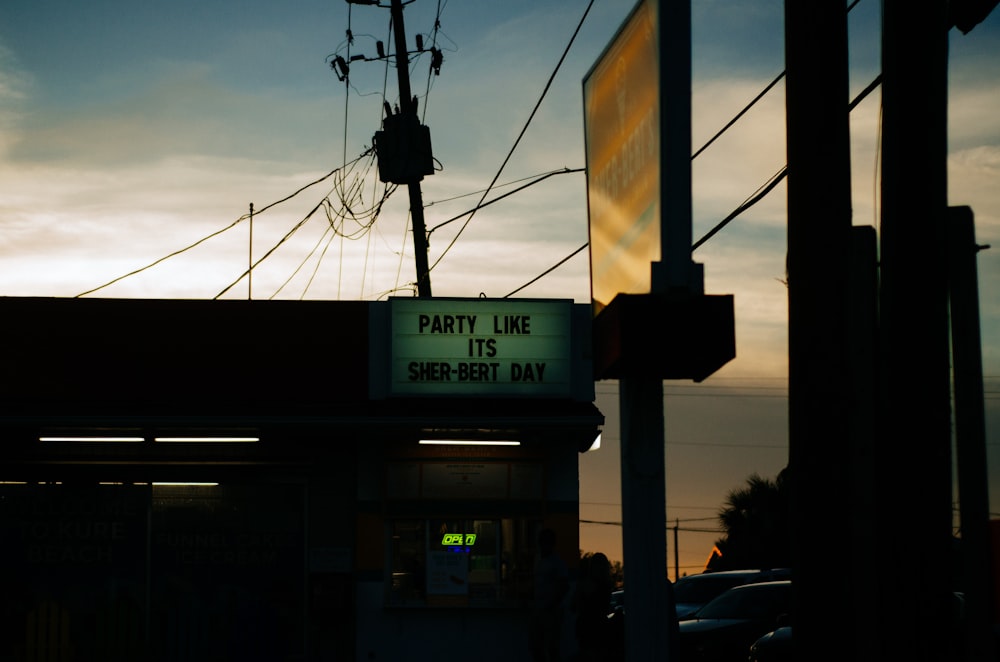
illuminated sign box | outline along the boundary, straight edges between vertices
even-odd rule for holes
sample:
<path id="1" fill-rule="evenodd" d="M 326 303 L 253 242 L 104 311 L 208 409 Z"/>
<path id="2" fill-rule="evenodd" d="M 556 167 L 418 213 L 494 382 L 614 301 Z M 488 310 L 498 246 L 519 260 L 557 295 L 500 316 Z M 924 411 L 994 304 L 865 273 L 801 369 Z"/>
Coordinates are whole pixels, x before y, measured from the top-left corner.
<path id="1" fill-rule="evenodd" d="M 658 4 L 656 0 L 640 0 L 614 38 L 584 78 L 583 93 L 592 299 L 595 315 L 612 301 L 618 293 L 648 293 L 651 289 L 650 263 L 660 262 L 660 166 L 661 112 L 659 79 Z"/>
<path id="2" fill-rule="evenodd" d="M 390 349 L 388 394 L 406 396 L 454 396 L 567 397 L 573 394 L 572 334 L 573 304 L 568 300 L 407 298 L 389 300 Z"/>

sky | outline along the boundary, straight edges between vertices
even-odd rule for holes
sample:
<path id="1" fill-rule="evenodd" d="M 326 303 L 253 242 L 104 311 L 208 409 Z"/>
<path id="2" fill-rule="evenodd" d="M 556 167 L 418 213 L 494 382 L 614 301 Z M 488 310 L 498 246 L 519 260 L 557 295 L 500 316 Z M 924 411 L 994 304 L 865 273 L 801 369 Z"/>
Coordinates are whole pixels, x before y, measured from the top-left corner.
<path id="1" fill-rule="evenodd" d="M 383 96 L 396 103 L 396 70 L 376 59 L 376 40 L 391 46 L 388 8 L 331 0 L 139 3 L 121 0 L 6 0 L 0 4 L 0 296 L 183 298 L 381 299 L 412 294 L 415 277 L 405 186 L 385 199 L 369 150 L 382 115 Z M 633 7 L 631 0 L 416 0 L 405 5 L 405 26 L 411 50 L 417 33 L 444 55 L 439 76 L 431 73 L 429 53 L 412 58 L 410 77 L 422 120 L 431 130 L 436 172 L 421 182 L 434 296 L 563 298 L 589 302 L 588 237 L 581 81 Z M 716 516 L 729 490 L 741 487 L 753 472 L 772 479 L 787 463 L 787 293 L 784 285 L 786 188 L 783 183 L 693 253 L 704 266 L 706 293 L 735 295 L 737 357 L 703 383 L 665 382 L 666 504 L 670 577 L 674 574 L 674 526 L 677 530 L 680 574 L 700 571 L 718 534 Z M 992 513 L 1000 510 L 1000 248 L 1000 16 L 996 12 L 967 35 L 951 30 L 949 69 L 949 204 L 973 207 L 978 242 L 995 247 L 978 254 Z M 783 3 L 773 0 L 694 0 L 692 4 L 693 151 L 705 143 L 784 70 Z M 699 239 L 785 166 L 784 85 L 780 83 L 692 163 L 693 237 Z M 581 548 L 621 560 L 617 382 L 597 382 L 597 404 L 607 418 L 602 449 L 580 457 Z M 862 101 L 851 115 L 853 224 L 877 225 L 879 92 Z M 848 15 L 851 96 L 861 91 L 879 73 L 879 2 L 863 0 Z M 308 216 L 328 195 L 340 236 L 332 235 L 325 211 Z M 328 64 L 337 54 L 352 62 L 345 81 Z M 467 216 L 479 202 L 508 193 L 509 197 Z"/>

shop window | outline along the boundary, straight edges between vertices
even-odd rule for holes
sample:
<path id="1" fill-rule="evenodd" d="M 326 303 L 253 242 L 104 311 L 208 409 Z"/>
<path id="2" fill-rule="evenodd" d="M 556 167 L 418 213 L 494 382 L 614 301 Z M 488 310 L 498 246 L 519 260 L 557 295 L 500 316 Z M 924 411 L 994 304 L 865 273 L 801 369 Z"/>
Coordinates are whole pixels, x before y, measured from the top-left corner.
<path id="1" fill-rule="evenodd" d="M 507 518 L 483 519 L 438 518 L 395 520 L 388 524 L 390 536 L 391 576 L 387 588 L 387 603 L 395 606 L 521 606 L 531 599 L 535 546 L 539 524 L 536 520 Z"/>

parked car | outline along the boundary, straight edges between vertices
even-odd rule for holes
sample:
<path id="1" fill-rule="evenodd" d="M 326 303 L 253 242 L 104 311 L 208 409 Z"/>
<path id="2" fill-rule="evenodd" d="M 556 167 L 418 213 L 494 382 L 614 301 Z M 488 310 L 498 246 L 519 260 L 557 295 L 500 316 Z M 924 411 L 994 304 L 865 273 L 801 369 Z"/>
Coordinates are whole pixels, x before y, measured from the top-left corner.
<path id="1" fill-rule="evenodd" d="M 611 597 L 611 601 L 609 607 L 609 615 L 624 612 L 624 589 L 617 589 L 612 592 Z"/>
<path id="2" fill-rule="evenodd" d="M 782 626 L 763 635 L 750 646 L 749 662 L 792 662 L 794 658 L 792 647 L 792 626 Z"/>
<path id="3" fill-rule="evenodd" d="M 798 659 L 793 650 L 792 627 L 779 618 L 779 627 L 774 630 L 763 635 L 750 646 L 749 662 L 792 662 Z M 951 614 L 953 619 L 948 628 L 949 634 L 953 637 L 956 651 L 962 650 L 962 622 L 965 617 L 965 602 L 964 593 L 954 591 Z M 956 659 L 962 656 L 958 653 Z"/>
<path id="4" fill-rule="evenodd" d="M 778 627 L 779 621 L 790 617 L 792 604 L 792 584 L 790 580 L 745 584 L 732 588 L 710 601 L 695 613 L 692 618 L 678 622 L 678 649 L 681 662 L 746 662 L 751 646 L 762 636 Z"/>
<path id="5" fill-rule="evenodd" d="M 707 572 L 681 577 L 673 584 L 673 596 L 678 620 L 685 620 L 692 617 L 695 612 L 715 597 L 736 586 L 751 583 L 791 579 L 791 569 L 748 569 L 742 570 Z"/>

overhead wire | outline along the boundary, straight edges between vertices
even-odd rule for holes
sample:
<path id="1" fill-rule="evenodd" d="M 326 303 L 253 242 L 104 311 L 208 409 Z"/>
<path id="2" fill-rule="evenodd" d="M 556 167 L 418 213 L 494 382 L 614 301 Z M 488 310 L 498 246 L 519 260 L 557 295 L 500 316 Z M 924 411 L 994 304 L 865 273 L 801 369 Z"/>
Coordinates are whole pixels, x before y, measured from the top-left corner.
<path id="1" fill-rule="evenodd" d="M 320 238 L 316 243 L 308 254 L 269 298 L 274 299 L 294 278 L 301 270 L 318 249 L 323 240 L 330 236 L 330 242 L 336 236 L 335 233 L 331 236 L 331 228 L 327 227 L 324 231 Z M 330 244 L 328 240 L 327 246 Z"/>
<path id="2" fill-rule="evenodd" d="M 138 274 L 158 265 L 171 258 L 184 253 L 233 228 L 251 217 L 249 213 L 241 216 L 227 226 L 204 237 L 182 248 L 172 252 L 148 264 L 91 289 L 76 295 L 75 298 L 80 298 L 110 286 L 127 278 Z M 254 212 L 255 217 L 278 205 L 288 201 L 309 188 L 323 182 L 335 174 L 341 168 L 336 168 L 325 175 L 303 186 L 291 194 L 281 199 L 271 203 Z M 358 160 L 364 157 L 363 153 Z"/>
<path id="3" fill-rule="evenodd" d="M 693 244 L 691 249 L 692 253 L 738 216 L 765 197 L 772 190 L 787 176 L 787 167 L 783 167 L 731 213 L 710 230 L 707 234 Z M 782 71 L 753 99 L 702 146 L 692 154 L 691 161 L 696 158 L 728 130 L 785 77 L 787 71 Z M 535 282 L 555 269 L 583 250 L 590 243 L 588 242 L 555 265 L 530 281 L 507 295 L 508 297 Z M 855 107 L 872 91 L 880 84 L 882 75 L 878 75 L 849 105 L 849 111 Z M 854 0 L 845 9 L 849 13 L 861 0 Z"/>
<path id="4" fill-rule="evenodd" d="M 301 263 L 270 298 L 274 298 L 299 272 L 308 260 L 313 256 L 325 239 L 327 241 L 314 267 L 313 272 L 306 287 L 307 291 L 320 267 L 327 251 L 334 238 L 339 235 L 342 239 L 356 239 L 368 233 L 378 216 L 382 201 L 373 204 L 371 209 L 363 211 L 359 214 L 355 213 L 355 206 L 352 201 L 362 197 L 364 176 L 355 175 L 353 183 L 345 190 L 344 183 L 345 178 L 341 172 L 341 177 L 335 178 L 334 190 L 338 192 L 338 198 L 341 208 L 338 212 L 334 210 L 329 195 L 320 202 L 325 213 L 328 225 L 323 234 Z M 352 233 L 347 232 L 345 225 L 348 216 L 358 224 L 359 228 Z M 299 297 L 304 298 L 305 292 Z M 367 222 L 361 221 L 367 218 Z"/>
<path id="5" fill-rule="evenodd" d="M 725 533 L 723 529 L 696 528 L 686 527 L 678 527 L 674 525 L 668 524 L 665 527 L 666 530 L 676 530 L 680 532 L 703 533 Z M 581 524 L 614 526 L 623 526 L 622 521 L 612 520 L 596 520 L 579 518 L 578 521 Z"/>
<path id="6" fill-rule="evenodd" d="M 577 36 L 595 0 L 590 0 L 555 68 L 549 78 L 539 98 L 510 150 L 480 200 L 480 205 L 484 201 L 489 192 L 496 183 L 527 130 L 553 82 Z M 468 226 L 474 216 L 473 212 L 434 262 L 428 269 L 428 273 L 434 269 L 451 249 Z"/>
<path id="7" fill-rule="evenodd" d="M 325 256 L 326 252 L 336 235 L 332 234 L 326 243 L 320 255 L 315 264 L 312 272 L 298 300 L 303 300 L 308 292 L 317 274 Z M 343 234 L 341 234 L 342 241 L 343 243 Z M 338 295 L 339 293 L 339 282 L 338 284 Z M 325 229 L 324 234 L 328 233 Z M 342 268 L 342 259 L 341 261 L 341 270 Z"/>
<path id="8" fill-rule="evenodd" d="M 212 298 L 219 299 L 236 285 L 261 263 L 268 258 L 293 235 L 307 223 L 312 217 L 323 205 L 322 199 L 299 221 L 270 249 L 249 267 L 235 280 Z"/>
<path id="9" fill-rule="evenodd" d="M 427 231 L 428 237 L 436 230 L 466 216 L 470 216 L 480 209 L 484 208 L 549 178 L 555 175 L 584 172 L 586 168 L 578 168 L 572 169 L 564 167 L 564 168 L 547 172 L 540 175 L 534 175 L 532 181 L 504 194 L 485 202 L 481 200 L 475 207 L 460 214 L 435 225 Z M 483 193 L 488 194 L 490 189 L 486 189 Z"/>
<path id="10" fill-rule="evenodd" d="M 711 229 L 701 238 L 692 245 L 692 253 L 738 216 L 761 200 L 787 176 L 787 164 L 777 172 L 752 195 L 740 205 L 730 214 Z M 864 88 L 848 105 L 848 113 L 852 110 L 873 91 L 881 84 L 882 76 L 880 73 L 875 79 Z"/>
<path id="11" fill-rule="evenodd" d="M 783 71 L 776 77 L 751 101 L 698 150 L 692 154 L 691 159 L 692 161 L 703 152 L 730 128 L 761 99 L 779 82 L 785 77 L 787 72 Z"/>
<path id="12" fill-rule="evenodd" d="M 373 202 L 371 208 L 362 209 L 357 212 L 353 201 L 362 198 L 365 175 L 355 175 L 350 188 L 344 188 L 345 173 L 340 173 L 339 177 L 335 178 L 333 188 L 292 232 L 296 230 L 320 209 L 324 210 L 327 226 L 318 241 L 283 284 L 271 295 L 272 299 L 280 293 L 302 269 L 326 239 L 326 244 L 317 259 L 305 288 L 299 299 L 304 298 L 322 264 L 332 242 L 338 235 L 343 240 L 355 240 L 369 234 L 372 227 L 378 218 L 382 207 L 390 192 L 388 186 L 383 192 L 382 199 Z M 348 216 L 358 224 L 358 229 L 348 233 L 345 225 Z M 334 191 L 338 192 L 339 209 L 335 209 L 330 197 Z M 290 235 L 286 235 L 260 261 L 272 254 L 276 248 L 285 242 Z M 371 168 L 373 159 L 369 159 L 365 170 L 366 174 Z M 248 268 L 247 277 L 259 262 Z"/>
<path id="13" fill-rule="evenodd" d="M 536 282 L 556 269 L 579 253 L 586 249 L 590 242 L 586 242 L 575 251 L 564 258 L 551 267 L 523 285 L 508 293 L 502 298 L 508 298 Z"/>
<path id="14" fill-rule="evenodd" d="M 424 209 L 440 204 L 457 200 L 475 195 L 481 194 L 488 189 L 482 189 L 453 196 L 448 198 L 444 198 L 424 203 Z M 537 178 L 548 173 L 538 173 L 540 174 L 530 175 L 501 184 L 497 184 L 491 188 L 495 189 L 502 188 Z M 559 174 L 566 172 L 585 172 L 585 168 L 568 169 L 564 167 L 563 169 L 548 172 Z"/>
<path id="15" fill-rule="evenodd" d="M 244 278 L 248 276 L 250 272 L 271 256 L 280 247 L 287 242 L 289 238 L 304 226 L 310 219 L 314 217 L 319 210 L 327 208 L 331 204 L 329 198 L 333 191 L 333 188 L 314 207 L 283 236 L 277 242 L 277 243 L 256 261 L 235 280 L 217 294 L 214 298 L 217 299 L 221 297 Z M 328 214 L 328 229 L 332 229 L 335 235 L 343 236 L 344 233 L 337 231 L 335 224 L 331 223 Z"/>
<path id="16" fill-rule="evenodd" d="M 442 4 L 441 0 L 437 0 L 434 25 L 431 32 L 431 48 L 432 58 L 436 57 L 441 57 L 440 52 L 437 48 L 438 44 L 438 36 L 441 31 L 441 16 L 444 8 Z M 440 62 L 438 62 L 438 69 L 435 70 L 433 58 L 431 64 L 428 68 L 425 90 L 425 101 L 422 105 L 422 111 L 421 122 L 425 121 L 427 110 L 429 105 L 428 101 L 434 76 L 439 74 L 440 68 Z"/>
<path id="17" fill-rule="evenodd" d="M 349 91 L 350 83 L 349 72 L 345 72 L 344 128 L 343 147 L 343 159 L 346 163 L 347 145 L 347 128 L 349 124 L 349 103 L 350 95 Z M 352 13 L 353 7 L 352 3 L 348 3 L 348 30 L 347 61 L 352 62 L 350 55 L 353 43 L 352 28 Z M 343 260 L 343 252 L 344 240 L 342 235 L 341 238 L 340 246 L 341 252 L 341 258 L 339 265 L 337 284 L 338 289 L 337 294 L 338 301 L 340 297 L 340 288 L 343 281 L 343 274 L 342 270 Z M 327 244 L 322 255 L 325 256 Z M 308 281 L 311 285 L 312 280 Z M 319 263 L 316 264 L 318 269 Z"/>
<path id="18" fill-rule="evenodd" d="M 217 299 L 221 297 L 268 258 L 293 235 L 305 225 L 320 209 L 324 210 L 329 228 L 333 230 L 336 236 L 345 234 L 339 231 L 329 212 L 329 208 L 332 204 L 329 197 L 338 189 L 337 179 L 324 197 L 273 246 L 252 264 L 236 279 L 213 298 Z M 373 157 L 373 149 L 368 149 L 351 164 L 355 165 L 366 156 Z M 376 207 L 381 209 L 381 201 Z M 373 209 L 373 213 L 377 216 L 377 212 Z M 341 199 L 342 204 L 345 199 Z M 331 175 L 338 172 L 334 171 Z"/>
<path id="19" fill-rule="evenodd" d="M 515 142 L 489 185 L 482 193 L 479 203 L 471 210 L 436 225 L 428 231 L 428 235 L 439 228 L 463 217 L 468 217 L 463 225 L 429 269 L 434 269 L 451 249 L 472 220 L 477 210 L 505 198 L 555 174 L 564 174 L 572 172 L 584 172 L 585 168 L 570 169 L 566 168 L 545 174 L 526 185 L 486 202 L 486 198 L 514 153 L 547 93 L 593 4 L 591 0 L 587 7 L 534 108 Z M 752 195 L 692 246 L 692 252 L 698 248 L 738 216 L 765 197 L 787 174 L 787 168 L 782 168 L 766 182 Z M 250 215 L 243 215 L 227 226 L 183 248 L 173 252 L 147 265 L 77 295 L 82 297 L 100 290 L 131 276 L 135 275 L 196 247 L 212 238 L 225 232 L 247 219 Z M 342 240 L 350 238 L 346 232 L 338 231 L 330 211 L 329 194 L 322 201 L 269 251 L 252 265 L 232 284 L 215 297 L 221 296 L 267 258 L 321 208 L 325 210 L 328 221 L 335 234 L 339 234 Z M 784 71 L 773 80 L 748 104 L 698 150 L 690 157 L 694 159 L 730 128 L 784 77 Z M 347 167 L 346 156 L 348 101 L 351 94 L 345 94 L 345 105 L 344 167 L 333 170 L 323 177 L 308 184 L 286 197 L 274 202 L 255 212 L 257 215 L 292 198 L 308 188 L 323 181 L 339 171 L 343 171 Z M 547 275 L 586 248 L 589 243 L 585 243 L 559 262 L 528 282 L 504 296 L 509 297 Z M 852 109 L 880 83 L 880 75 L 850 104 Z M 338 193 L 341 204 L 356 221 L 350 203 L 351 196 L 345 195 L 342 189 L 335 189 Z M 439 0 L 431 42 L 436 46 L 439 29 L 442 6 Z M 395 189 L 386 186 L 381 202 L 371 205 L 374 213 Z M 353 37 L 350 27 L 350 8 L 349 6 L 347 50 L 349 60 Z M 387 86 L 389 64 L 386 58 L 385 79 L 383 85 L 382 99 L 384 103 Z M 367 224 L 359 223 L 359 232 L 368 234 L 374 220 Z M 400 251 L 400 271 L 406 243 L 404 238 L 404 250 Z M 313 255 L 322 241 L 322 237 L 309 254 Z M 848 13 L 860 0 L 854 0 L 847 9 Z M 351 88 L 349 77 L 345 76 L 345 87 Z M 370 249 L 370 243 L 366 251 L 366 265 Z M 390 37 L 392 30 L 392 21 L 388 24 Z M 351 164 L 357 163 L 364 155 L 363 154 Z M 320 260 L 327 251 L 324 247 Z M 427 95 L 430 91 L 430 85 L 428 81 Z M 293 274 L 301 270 L 301 264 Z M 365 154 L 373 152 L 370 147 Z M 424 113 L 428 104 L 424 103 Z M 343 254 L 340 262 L 343 267 Z M 388 291 L 397 291 L 398 287 Z M 407 234 L 409 226 L 409 219 L 407 225 Z M 430 81 L 430 69 L 428 75 Z"/>
<path id="20" fill-rule="evenodd" d="M 368 61 L 378 59 L 384 62 L 381 92 L 370 93 L 379 95 L 377 116 L 381 117 L 383 108 L 388 104 L 387 94 L 390 70 L 392 66 L 391 58 L 380 53 L 380 58 L 371 58 L 360 55 L 350 56 L 350 38 L 352 34 L 350 24 L 350 12 L 349 17 L 347 61 L 350 62 L 356 59 Z M 358 236 L 367 235 L 368 241 L 364 248 L 363 269 L 360 284 L 362 298 L 368 273 L 368 269 L 372 255 L 372 236 L 370 231 L 374 223 L 359 223 Z M 377 200 L 378 183 L 373 186 L 373 196 L 371 209 L 377 213 L 386 200 L 397 188 L 393 185 L 386 185 L 382 190 L 381 200 Z M 337 298 L 341 296 L 340 288 L 343 282 L 344 250 L 344 240 L 354 238 L 345 230 L 341 235 L 341 240 Z M 383 43 L 393 43 L 393 23 L 390 17 L 386 27 L 387 35 Z M 342 193 L 341 198 L 349 212 L 352 205 L 345 200 L 352 199 Z M 367 96 L 351 83 L 348 87 L 360 96 Z M 352 184 L 360 190 L 364 177 L 360 177 Z M 345 146 L 346 144 L 347 117 L 345 111 Z M 374 177 L 374 170 L 367 171 L 367 176 Z M 326 253 L 325 249 L 320 255 L 321 262 Z M 337 53 L 343 50 L 344 44 L 338 47 Z M 352 218 L 357 221 L 357 217 L 352 214 Z M 368 35 L 374 40 L 378 41 L 375 37 Z"/>
<path id="21" fill-rule="evenodd" d="M 766 197 L 774 188 L 784 180 L 787 175 L 787 166 L 783 166 L 732 212 L 719 222 L 703 236 L 692 244 L 691 252 L 694 252 L 736 218 Z M 881 84 L 882 77 L 880 73 L 848 104 L 848 112 L 852 111 L 862 101 Z M 553 271 L 588 246 L 589 241 L 559 262 L 506 296 L 506 298 L 532 284 Z M 738 113 L 735 118 L 741 117 L 784 77 L 785 72 L 782 73 L 766 86 L 763 92 L 759 94 Z M 694 159 L 735 123 L 735 119 L 726 124 L 724 128 L 717 133 L 690 157 Z M 572 172 L 577 172 L 586 169 L 577 169 Z M 450 218 L 446 223 L 455 220 Z"/>

